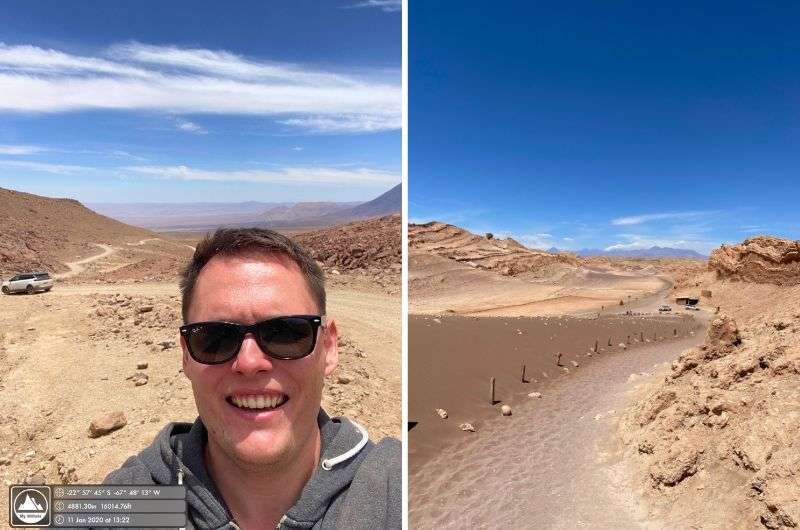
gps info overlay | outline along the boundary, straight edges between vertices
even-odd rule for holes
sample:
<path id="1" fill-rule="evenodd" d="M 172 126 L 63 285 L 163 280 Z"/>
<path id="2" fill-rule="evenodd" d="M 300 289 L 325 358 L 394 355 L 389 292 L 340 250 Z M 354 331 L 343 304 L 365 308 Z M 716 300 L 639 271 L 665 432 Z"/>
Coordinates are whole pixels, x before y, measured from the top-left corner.
<path id="1" fill-rule="evenodd" d="M 12 528 L 34 527 L 39 528 L 108 527 L 133 528 L 178 528 L 186 526 L 186 490 L 184 486 L 158 486 L 124 485 L 105 486 L 91 485 L 15 485 L 9 487 L 9 523 Z"/>

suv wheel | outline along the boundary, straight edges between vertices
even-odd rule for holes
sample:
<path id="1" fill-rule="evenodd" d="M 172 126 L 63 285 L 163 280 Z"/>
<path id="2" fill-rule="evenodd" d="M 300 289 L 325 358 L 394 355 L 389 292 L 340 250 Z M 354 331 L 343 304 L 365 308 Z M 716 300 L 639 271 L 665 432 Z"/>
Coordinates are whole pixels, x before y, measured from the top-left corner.
<path id="1" fill-rule="evenodd" d="M 3 286 L 2 289 L 2 293 L 5 294 L 9 294 L 9 288 L 7 286 Z"/>
<path id="2" fill-rule="evenodd" d="M 29 284 L 26 288 L 26 292 L 27 294 L 31 294 L 34 292 L 34 288 L 33 285 Z"/>

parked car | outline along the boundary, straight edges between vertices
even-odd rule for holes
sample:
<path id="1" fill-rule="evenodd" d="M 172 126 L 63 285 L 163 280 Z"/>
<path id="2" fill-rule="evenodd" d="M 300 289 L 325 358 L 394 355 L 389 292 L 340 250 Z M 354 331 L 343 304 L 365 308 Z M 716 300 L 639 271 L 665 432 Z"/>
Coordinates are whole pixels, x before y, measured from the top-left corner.
<path id="1" fill-rule="evenodd" d="M 669 312 L 672 310 L 671 306 L 667 305 L 664 305 L 660 306 L 658 311 L 661 312 Z"/>
<path id="2" fill-rule="evenodd" d="M 16 292 L 27 292 L 29 295 L 36 291 L 50 291 L 54 284 L 54 281 L 48 273 L 44 272 L 34 272 L 30 273 L 19 274 L 2 283 L 2 290 L 3 294 L 8 294 Z"/>
<path id="3" fill-rule="evenodd" d="M 687 310 L 695 311 L 699 311 L 699 307 L 698 307 L 694 305 L 686 305 L 685 308 Z"/>

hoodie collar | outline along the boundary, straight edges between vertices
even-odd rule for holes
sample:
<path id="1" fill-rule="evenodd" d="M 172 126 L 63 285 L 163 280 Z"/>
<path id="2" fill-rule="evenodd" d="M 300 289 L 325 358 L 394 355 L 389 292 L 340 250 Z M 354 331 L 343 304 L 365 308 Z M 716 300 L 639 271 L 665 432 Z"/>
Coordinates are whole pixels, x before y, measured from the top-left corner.
<path id="1" fill-rule="evenodd" d="M 160 484 L 177 484 L 180 473 L 187 490 L 187 504 L 196 527 L 204 530 L 230 528 L 232 517 L 222 497 L 204 464 L 204 450 L 207 439 L 207 431 L 199 416 L 194 423 L 171 423 L 162 430 L 153 444 L 144 451 L 142 456 L 156 482 Z M 311 526 L 322 518 L 333 500 L 344 490 L 348 488 L 359 466 L 373 444 L 365 439 L 366 434 L 347 418 L 331 419 L 321 408 L 317 418 L 321 436 L 321 457 L 312 476 L 303 489 L 299 498 L 283 518 L 285 522 L 302 528 Z M 323 468 L 321 463 L 354 452 L 351 457 L 337 463 L 329 470 Z"/>

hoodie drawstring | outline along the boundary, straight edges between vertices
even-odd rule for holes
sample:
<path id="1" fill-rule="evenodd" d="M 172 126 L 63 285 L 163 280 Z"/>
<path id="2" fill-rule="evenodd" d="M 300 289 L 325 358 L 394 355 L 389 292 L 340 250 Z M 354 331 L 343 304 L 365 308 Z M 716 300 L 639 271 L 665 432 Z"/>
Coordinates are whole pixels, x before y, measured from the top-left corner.
<path id="1" fill-rule="evenodd" d="M 322 460 L 321 465 L 322 468 L 328 471 L 332 469 L 336 465 L 349 459 L 356 455 L 367 443 L 369 439 L 366 429 L 356 422 L 352 420 L 348 420 L 360 431 L 362 437 L 360 441 L 351 449 L 339 456 Z"/>

